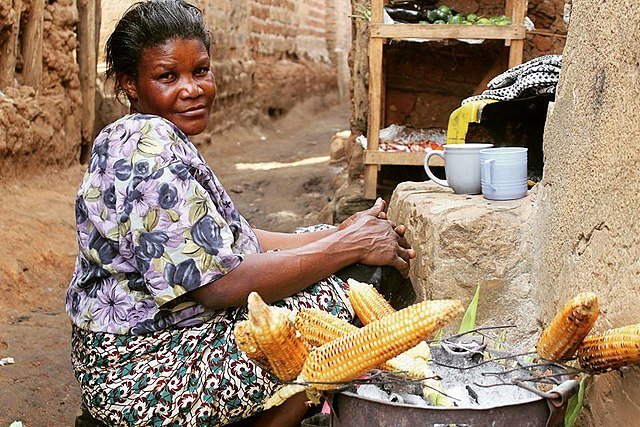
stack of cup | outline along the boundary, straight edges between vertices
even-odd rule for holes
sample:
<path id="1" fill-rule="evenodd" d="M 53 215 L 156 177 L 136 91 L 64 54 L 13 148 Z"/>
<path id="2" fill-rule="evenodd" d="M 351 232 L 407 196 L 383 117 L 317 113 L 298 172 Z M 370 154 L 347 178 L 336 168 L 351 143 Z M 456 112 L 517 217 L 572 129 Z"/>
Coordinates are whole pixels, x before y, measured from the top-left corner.
<path id="1" fill-rule="evenodd" d="M 457 194 L 483 194 L 485 198 L 493 200 L 510 200 L 525 197 L 527 190 L 527 148 L 516 147 L 493 148 L 492 144 L 465 143 L 467 144 L 447 144 L 443 146 L 443 151 L 429 151 L 425 157 L 424 164 L 426 173 L 433 182 L 443 186 L 449 187 Z M 446 180 L 438 179 L 429 168 L 429 159 L 434 156 L 444 157 Z"/>
<path id="2" fill-rule="evenodd" d="M 528 188 L 527 183 L 527 148 L 519 147 L 504 147 L 481 150 L 480 152 L 482 193 L 487 199 L 496 200 L 511 200 L 521 198 L 525 196 Z"/>

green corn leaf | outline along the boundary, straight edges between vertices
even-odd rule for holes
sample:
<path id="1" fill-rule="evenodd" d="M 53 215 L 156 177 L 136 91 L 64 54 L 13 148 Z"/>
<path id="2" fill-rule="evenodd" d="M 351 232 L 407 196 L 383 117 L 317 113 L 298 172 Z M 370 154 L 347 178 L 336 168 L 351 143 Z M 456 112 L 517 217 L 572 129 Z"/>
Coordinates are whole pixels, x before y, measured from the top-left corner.
<path id="1" fill-rule="evenodd" d="M 567 408 L 565 415 L 565 427 L 573 427 L 576 421 L 583 406 L 584 402 L 584 398 L 586 387 L 587 382 L 590 377 L 586 376 L 581 379 L 579 388 L 578 393 L 570 398 L 568 403 Z"/>
<path id="2" fill-rule="evenodd" d="M 476 289 L 475 294 L 466 311 L 460 326 L 459 333 L 462 334 L 475 329 L 477 308 L 479 299 L 480 289 L 480 284 L 478 284 Z"/>
<path id="3" fill-rule="evenodd" d="M 432 342 L 435 346 L 436 345 L 440 344 L 443 336 L 443 330 L 441 329 L 439 329 L 434 338 Z"/>

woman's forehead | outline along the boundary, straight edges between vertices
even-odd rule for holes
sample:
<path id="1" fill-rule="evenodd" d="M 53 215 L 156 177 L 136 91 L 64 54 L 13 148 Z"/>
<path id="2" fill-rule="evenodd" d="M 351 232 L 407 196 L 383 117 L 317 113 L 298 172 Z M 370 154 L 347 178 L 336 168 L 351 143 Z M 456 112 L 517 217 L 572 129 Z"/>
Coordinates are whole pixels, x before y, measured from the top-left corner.
<path id="1" fill-rule="evenodd" d="M 144 49 L 141 56 L 145 61 L 152 61 L 156 63 L 162 63 L 173 64 L 177 62 L 181 62 L 188 58 L 192 60 L 208 59 L 209 55 L 204 43 L 198 39 L 189 39 L 169 39 L 159 44 Z"/>

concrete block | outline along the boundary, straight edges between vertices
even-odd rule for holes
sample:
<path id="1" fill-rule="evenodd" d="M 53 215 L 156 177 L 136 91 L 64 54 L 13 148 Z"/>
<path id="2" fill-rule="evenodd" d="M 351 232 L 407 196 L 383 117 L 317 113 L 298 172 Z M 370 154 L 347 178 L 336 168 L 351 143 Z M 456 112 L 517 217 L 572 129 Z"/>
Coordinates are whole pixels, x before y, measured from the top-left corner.
<path id="1" fill-rule="evenodd" d="M 412 261 L 410 277 L 420 299 L 461 299 L 467 304 L 471 299 L 479 283 L 481 290 L 477 321 L 478 325 L 498 325 L 514 324 L 518 327 L 508 331 L 508 343 L 515 345 L 517 349 L 529 349 L 535 344 L 538 308 L 531 278 L 532 258 L 532 220 L 535 195 L 531 194 L 520 200 L 499 202 L 487 200 L 480 195 L 470 196 L 456 195 L 450 190 L 429 182 L 406 182 L 399 185 L 394 192 L 390 203 L 389 214 L 392 220 L 407 227 L 407 238 L 417 253 L 417 258 Z"/>

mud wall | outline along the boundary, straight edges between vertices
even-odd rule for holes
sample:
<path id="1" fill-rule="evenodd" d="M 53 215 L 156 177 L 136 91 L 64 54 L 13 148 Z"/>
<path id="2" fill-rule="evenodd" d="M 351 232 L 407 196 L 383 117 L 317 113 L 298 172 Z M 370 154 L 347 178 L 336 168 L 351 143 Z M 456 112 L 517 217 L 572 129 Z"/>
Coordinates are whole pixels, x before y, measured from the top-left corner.
<path id="1" fill-rule="evenodd" d="M 634 0 L 603 2 L 596 0 L 574 1 L 560 82 L 553 112 L 547 121 L 544 142 L 545 163 L 543 180 L 538 201 L 538 231 L 533 253 L 537 254 L 533 274 L 537 275 L 540 303 L 545 311 L 542 321 L 548 321 L 559 306 L 570 296 L 580 291 L 592 291 L 598 293 L 603 312 L 595 328 L 599 330 L 640 322 L 640 220 L 637 213 L 640 202 L 640 150 L 636 147 L 640 136 L 640 112 L 636 106 L 640 93 L 640 42 L 636 36 L 640 30 L 640 3 Z M 579 426 L 636 426 L 640 417 L 640 369 L 635 368 L 599 375 L 588 391 L 586 409 Z"/>
<path id="2" fill-rule="evenodd" d="M 15 62 L 11 68 L 11 76 L 0 84 L 0 176 L 4 178 L 19 173 L 26 174 L 36 172 L 42 165 L 61 167 L 77 162 L 80 146 L 81 95 L 77 64 L 74 55 L 77 43 L 75 28 L 78 19 L 75 0 L 53 0 L 45 2 L 42 27 L 43 38 L 42 57 L 42 72 L 39 84 L 23 84 L 23 48 L 26 43 L 24 31 L 31 12 L 30 3 L 17 0 L 0 0 L 0 44 L 2 48 L 0 55 L 7 55 L 7 44 L 11 42 L 12 28 L 18 32 Z"/>
<path id="3" fill-rule="evenodd" d="M 340 71 L 345 69 L 347 51 L 350 41 L 349 0 L 225 0 L 214 2 L 203 0 L 194 0 L 195 4 L 203 10 L 207 25 L 212 35 L 212 48 L 213 70 L 216 76 L 219 92 L 215 108 L 211 116 L 209 130 L 213 132 L 221 131 L 241 123 L 250 123 L 267 116 L 276 117 L 288 112 L 295 104 L 308 98 L 335 92 L 338 87 Z M 101 47 L 122 12 L 135 1 L 129 0 L 110 2 L 102 8 Z M 103 109 L 103 124 L 122 112 L 117 108 L 110 108 L 107 102 Z M 342 71 L 342 83 L 346 79 Z"/>

